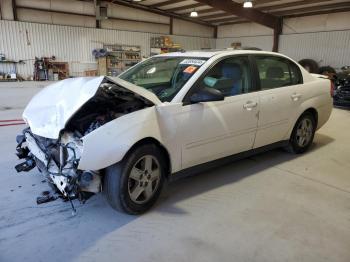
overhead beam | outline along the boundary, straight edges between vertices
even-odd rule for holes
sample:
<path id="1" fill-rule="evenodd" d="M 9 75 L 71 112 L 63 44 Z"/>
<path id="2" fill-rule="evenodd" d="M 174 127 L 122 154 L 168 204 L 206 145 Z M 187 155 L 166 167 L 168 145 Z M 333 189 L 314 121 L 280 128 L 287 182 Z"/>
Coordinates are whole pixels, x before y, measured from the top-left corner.
<path id="1" fill-rule="evenodd" d="M 129 2 L 124 0 L 109 0 L 109 2 L 120 5 L 133 8 L 152 13 L 168 17 L 172 17 L 178 19 L 190 22 L 207 26 L 214 27 L 212 24 L 196 19 L 191 19 L 193 18 L 183 16 L 175 13 L 168 12 L 164 10 L 153 8 L 148 7 L 144 5 L 132 3 Z"/>
<path id="2" fill-rule="evenodd" d="M 166 1 L 159 3 L 148 5 L 145 6 L 151 7 L 155 7 L 157 8 L 169 5 L 175 4 L 186 1 L 187 0 L 170 0 Z"/>
<path id="3" fill-rule="evenodd" d="M 250 23 L 250 21 L 246 20 L 239 20 L 235 21 L 226 23 L 221 23 L 220 26 L 230 25 L 241 24 L 246 23 Z"/>
<path id="4" fill-rule="evenodd" d="M 224 12 L 226 13 L 221 13 L 209 15 L 202 16 L 200 12 L 199 15 L 200 19 L 204 19 L 204 20 L 208 19 L 219 18 L 224 16 L 228 16 L 233 15 L 228 13 Z"/>
<path id="5" fill-rule="evenodd" d="M 239 4 L 230 0 L 219 0 L 221 1 L 213 0 L 196 0 L 197 2 L 208 5 L 214 8 L 222 10 L 230 14 L 243 18 L 247 19 L 251 21 L 271 28 L 276 29 L 278 28 L 280 22 L 278 17 L 274 16 L 273 15 L 264 13 L 255 9 L 251 9 L 243 8 L 242 4 Z"/>
<path id="6" fill-rule="evenodd" d="M 318 15 L 326 14 L 337 13 L 344 12 L 348 12 L 350 11 L 350 7 L 346 8 L 342 8 L 329 10 L 324 10 L 311 12 L 303 13 L 288 15 L 284 16 L 284 18 L 293 18 L 309 16 Z"/>
<path id="7" fill-rule="evenodd" d="M 293 7 L 299 7 L 303 5 L 316 4 L 323 2 L 329 2 L 329 0 L 302 0 L 304 1 L 299 1 L 288 3 L 263 7 L 258 7 L 259 10 L 268 11 L 269 11 L 286 8 Z"/>
<path id="8" fill-rule="evenodd" d="M 207 9 L 198 11 L 201 13 L 199 14 L 202 14 L 209 13 L 217 11 L 221 11 L 221 10 L 214 8 L 211 8 Z"/>
<path id="9" fill-rule="evenodd" d="M 350 7 L 350 2 L 341 2 L 343 3 L 338 3 L 326 5 L 317 6 L 309 7 L 303 7 L 295 8 L 288 10 L 273 12 L 274 15 L 283 16 L 287 16 L 292 14 L 301 13 L 313 12 L 329 10 L 333 9 L 348 8 Z"/>
<path id="10" fill-rule="evenodd" d="M 225 18 L 213 20 L 208 21 L 208 22 L 215 23 L 233 22 L 241 21 L 244 20 L 242 21 L 247 21 L 247 19 L 244 19 L 235 17 L 231 17 L 229 18 Z"/>
<path id="11" fill-rule="evenodd" d="M 206 6 L 205 5 L 200 3 L 196 3 L 196 4 L 187 5 L 179 7 L 167 9 L 164 9 L 164 11 L 171 12 L 176 12 L 184 10 L 193 9 L 200 7 Z"/>

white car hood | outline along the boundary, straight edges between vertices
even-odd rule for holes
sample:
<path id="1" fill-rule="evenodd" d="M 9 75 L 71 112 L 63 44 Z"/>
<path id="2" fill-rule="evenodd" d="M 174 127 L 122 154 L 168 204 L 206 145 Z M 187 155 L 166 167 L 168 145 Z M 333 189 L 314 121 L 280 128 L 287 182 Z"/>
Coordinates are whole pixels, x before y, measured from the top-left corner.
<path id="1" fill-rule="evenodd" d="M 70 118 L 90 99 L 95 95 L 104 79 L 109 80 L 141 96 L 155 105 L 162 104 L 155 94 L 141 87 L 132 84 L 116 77 L 102 77 L 88 77 L 74 78 L 63 80 L 48 86 L 34 96 L 25 109 L 23 113 L 23 118 L 30 127 L 32 132 L 37 135 L 48 138 L 57 139 L 61 130 L 64 128 Z"/>

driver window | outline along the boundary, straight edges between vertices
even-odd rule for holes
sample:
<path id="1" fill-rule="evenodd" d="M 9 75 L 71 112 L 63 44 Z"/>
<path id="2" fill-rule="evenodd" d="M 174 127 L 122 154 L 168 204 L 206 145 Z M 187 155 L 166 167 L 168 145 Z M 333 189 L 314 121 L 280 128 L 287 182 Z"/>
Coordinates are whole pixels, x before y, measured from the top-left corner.
<path id="1" fill-rule="evenodd" d="M 251 72 L 248 57 L 231 57 L 221 61 L 212 68 L 201 81 L 201 87 L 212 88 L 219 90 L 226 97 L 233 96 L 245 93 L 252 92 Z"/>

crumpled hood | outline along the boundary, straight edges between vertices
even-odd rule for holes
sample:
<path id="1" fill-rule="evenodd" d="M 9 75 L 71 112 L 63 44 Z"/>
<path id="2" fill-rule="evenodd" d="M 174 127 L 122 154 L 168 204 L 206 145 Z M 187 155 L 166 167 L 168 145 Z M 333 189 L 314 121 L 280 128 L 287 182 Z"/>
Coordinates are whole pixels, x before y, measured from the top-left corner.
<path id="1" fill-rule="evenodd" d="M 101 84 L 105 79 L 109 80 L 141 96 L 155 105 L 161 104 L 161 101 L 151 92 L 141 87 L 132 84 L 116 77 L 102 77 L 88 77 L 74 78 L 63 80 L 48 86 L 34 96 L 25 109 L 23 113 L 23 118 L 30 127 L 33 133 L 40 136 L 53 139 L 57 139 L 61 130 L 63 129 L 70 118 L 90 99 L 95 95 Z"/>

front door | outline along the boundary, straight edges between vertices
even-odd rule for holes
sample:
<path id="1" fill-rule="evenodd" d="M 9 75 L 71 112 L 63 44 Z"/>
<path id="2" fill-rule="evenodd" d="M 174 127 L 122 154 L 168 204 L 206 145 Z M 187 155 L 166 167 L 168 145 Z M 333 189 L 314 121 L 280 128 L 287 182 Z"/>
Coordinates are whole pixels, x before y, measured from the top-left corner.
<path id="1" fill-rule="evenodd" d="M 181 113 L 176 116 L 181 146 L 182 169 L 190 167 L 234 154 L 252 149 L 256 132 L 258 121 L 257 115 L 259 108 L 258 93 L 256 92 L 249 60 L 246 56 L 235 56 L 221 60 L 201 78 L 194 87 L 198 89 L 203 88 L 214 88 L 222 92 L 226 98 L 222 101 L 197 103 L 195 104 L 185 104 L 182 108 Z M 196 90 L 191 90 L 189 95 L 194 92 Z"/>

